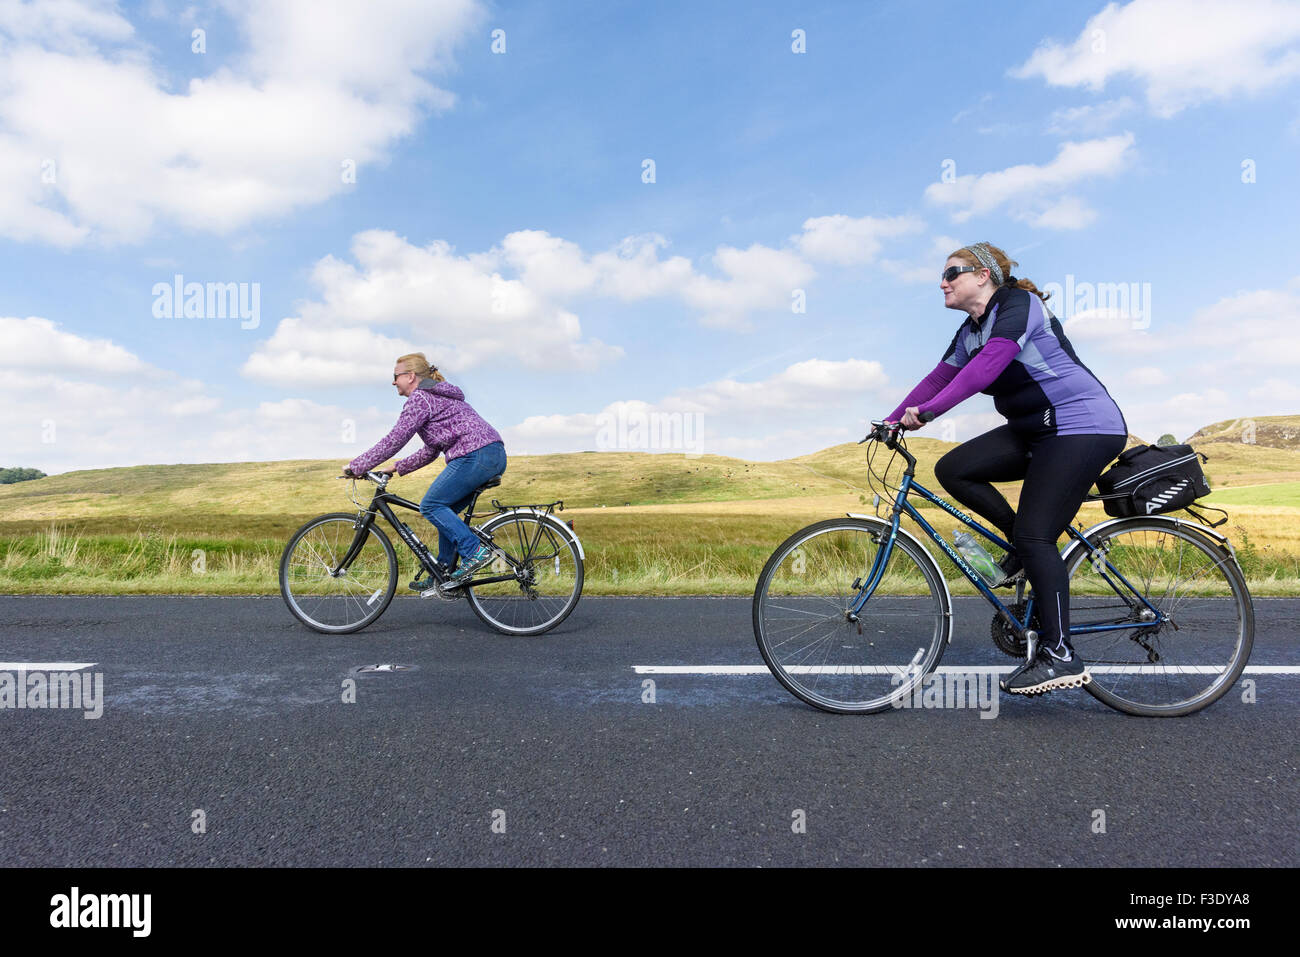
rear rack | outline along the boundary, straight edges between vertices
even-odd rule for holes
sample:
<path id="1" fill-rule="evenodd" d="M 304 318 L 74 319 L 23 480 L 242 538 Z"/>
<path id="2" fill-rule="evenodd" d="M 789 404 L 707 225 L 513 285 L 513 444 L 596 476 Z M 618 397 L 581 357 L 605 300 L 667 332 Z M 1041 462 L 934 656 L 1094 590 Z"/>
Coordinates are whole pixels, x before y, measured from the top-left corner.
<path id="1" fill-rule="evenodd" d="M 521 504 L 504 504 L 493 498 L 490 503 L 495 511 L 494 513 L 485 512 L 481 513 L 476 512 L 469 517 L 471 521 L 483 515 L 494 514 L 499 514 L 516 511 L 530 511 L 548 516 L 556 512 L 565 510 L 563 500 L 559 500 L 549 503 Z"/>

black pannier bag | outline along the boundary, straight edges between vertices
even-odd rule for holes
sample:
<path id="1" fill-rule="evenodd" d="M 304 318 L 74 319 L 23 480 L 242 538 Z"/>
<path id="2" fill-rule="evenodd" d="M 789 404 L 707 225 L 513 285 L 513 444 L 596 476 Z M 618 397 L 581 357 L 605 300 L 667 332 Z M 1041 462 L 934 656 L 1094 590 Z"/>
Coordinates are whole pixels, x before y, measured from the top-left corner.
<path id="1" fill-rule="evenodd" d="M 1116 517 L 1144 516 L 1185 509 L 1198 498 L 1209 494 L 1211 490 L 1198 459 L 1209 461 L 1206 456 L 1193 450 L 1189 445 L 1150 446 L 1131 448 L 1121 454 L 1114 465 L 1100 476 L 1096 481 L 1107 514 Z"/>

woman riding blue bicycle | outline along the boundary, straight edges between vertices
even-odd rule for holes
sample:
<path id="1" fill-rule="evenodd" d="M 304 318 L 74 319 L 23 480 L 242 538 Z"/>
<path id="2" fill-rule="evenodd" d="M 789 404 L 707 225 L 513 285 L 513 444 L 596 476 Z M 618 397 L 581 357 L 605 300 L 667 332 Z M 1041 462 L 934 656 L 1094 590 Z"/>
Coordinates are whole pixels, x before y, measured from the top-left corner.
<path id="1" fill-rule="evenodd" d="M 1001 562 L 1008 584 L 1022 568 L 1035 594 L 1041 628 L 1038 656 L 1001 683 L 1009 693 L 1034 694 L 1085 684 L 1091 677 L 1069 641 L 1069 592 L 1067 571 L 1056 543 L 1104 468 L 1125 448 L 1128 430 L 1122 413 L 1096 376 L 1080 361 L 1056 317 L 1042 303 L 1047 297 L 1031 281 L 1010 275 L 1015 263 L 999 248 L 980 241 L 949 255 L 940 281 L 945 307 L 968 313 L 938 365 L 926 375 L 886 419 L 910 429 L 922 428 L 922 414 L 942 415 L 978 392 L 992 395 L 1007 424 L 959 445 L 936 463 L 935 477 L 954 498 L 991 522 L 1015 548 Z M 1023 480 L 1017 513 L 991 483 Z"/>
<path id="2" fill-rule="evenodd" d="M 353 459 L 345 468 L 345 474 L 359 476 L 399 451 L 417 433 L 426 445 L 393 466 L 398 475 L 414 472 L 444 453 L 447 465 L 431 485 L 421 503 L 421 513 L 439 532 L 438 561 L 450 571 L 459 555 L 460 563 L 449 581 L 453 585 L 464 580 L 492 559 L 492 552 L 459 517 L 477 488 L 505 472 L 507 461 L 502 438 L 465 400 L 462 390 L 447 381 L 421 352 L 397 358 L 392 381 L 399 395 L 408 398 L 393 430 L 371 449 Z M 410 583 L 411 588 L 424 594 L 436 593 L 432 577 Z"/>

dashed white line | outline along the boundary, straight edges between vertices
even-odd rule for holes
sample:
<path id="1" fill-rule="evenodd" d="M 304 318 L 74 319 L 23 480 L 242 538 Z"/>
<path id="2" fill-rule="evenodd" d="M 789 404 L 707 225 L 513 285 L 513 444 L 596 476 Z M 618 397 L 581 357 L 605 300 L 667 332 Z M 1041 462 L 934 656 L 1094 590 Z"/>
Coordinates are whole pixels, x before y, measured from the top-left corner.
<path id="1" fill-rule="evenodd" d="M 635 674 L 743 675 L 768 674 L 770 669 L 763 665 L 632 665 Z M 902 673 L 909 666 L 903 665 L 847 666 L 793 666 L 785 670 L 793 674 L 845 674 L 854 675 Z M 1089 667 L 1089 671 L 1096 674 L 1115 673 L 1134 673 L 1167 674 L 1171 669 L 1156 665 L 1101 665 Z M 939 673 L 978 674 L 1005 674 L 1016 670 L 1016 665 L 994 666 L 941 666 L 934 670 Z M 1246 667 L 1245 674 L 1300 674 L 1300 665 L 1260 665 Z M 1223 671 L 1222 666 L 1187 665 L 1176 668 L 1175 673 L 1196 674 L 1213 674 Z"/>
<path id="2" fill-rule="evenodd" d="M 56 662 L 0 662 L 0 671 L 50 671 L 61 672 L 76 671 L 91 667 L 98 663 Z"/>

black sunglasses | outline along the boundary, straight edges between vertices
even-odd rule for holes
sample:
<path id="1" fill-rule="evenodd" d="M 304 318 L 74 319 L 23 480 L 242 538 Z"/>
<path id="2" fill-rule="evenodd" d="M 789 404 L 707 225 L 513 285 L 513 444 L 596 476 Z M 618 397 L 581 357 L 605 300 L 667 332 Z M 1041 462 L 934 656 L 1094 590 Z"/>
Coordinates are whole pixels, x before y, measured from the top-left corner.
<path id="1" fill-rule="evenodd" d="M 944 270 L 941 276 L 942 281 L 952 282 L 959 275 L 966 272 L 976 272 L 985 267 L 965 266 L 951 266 Z"/>

